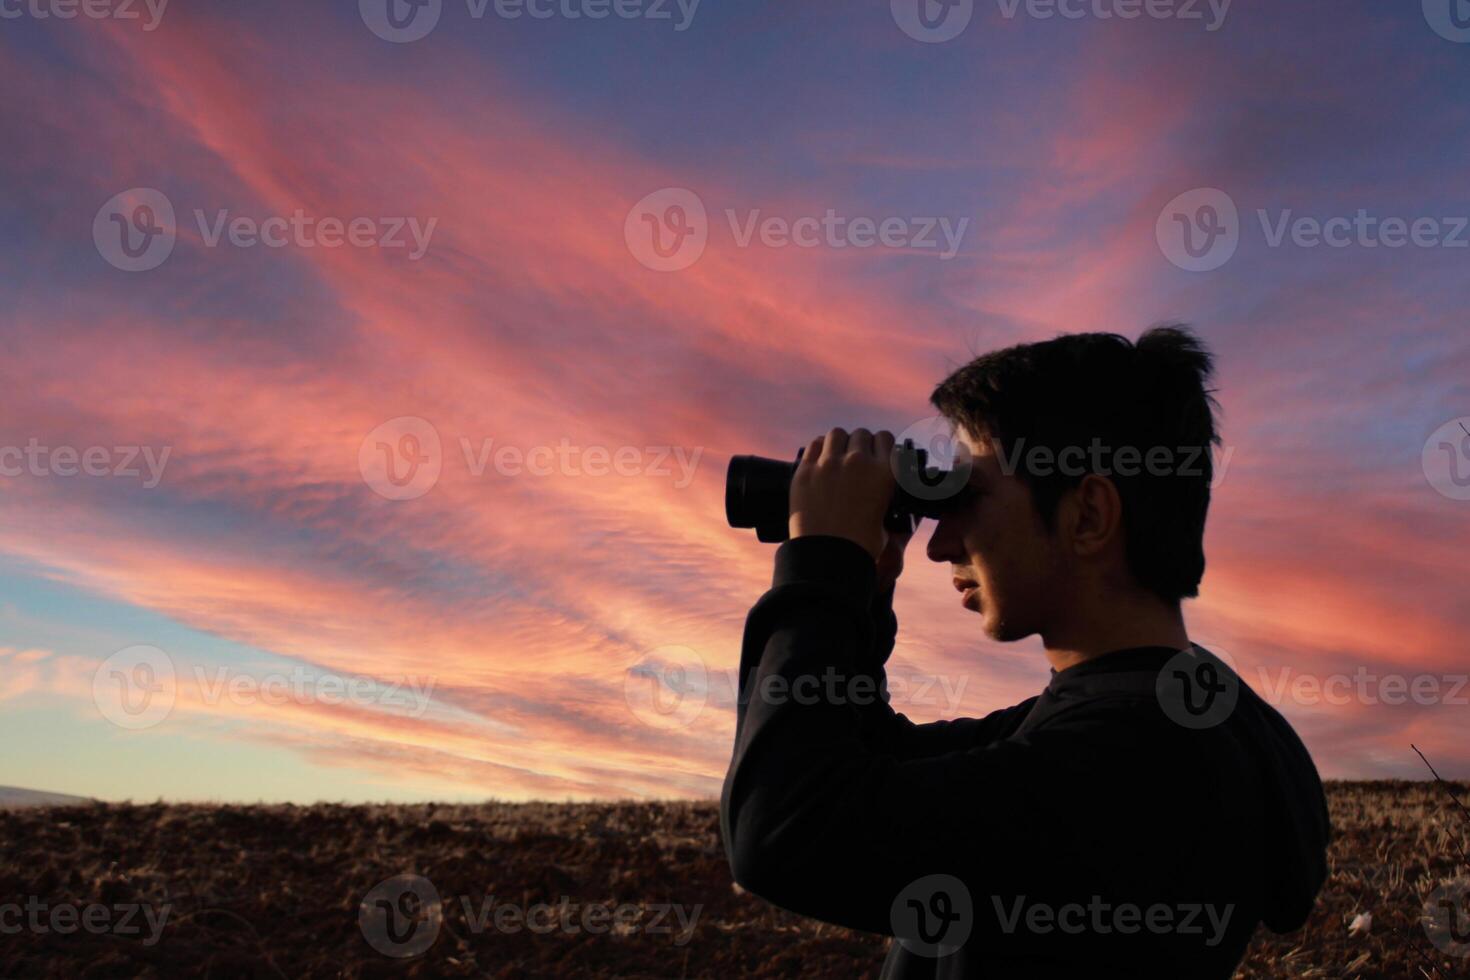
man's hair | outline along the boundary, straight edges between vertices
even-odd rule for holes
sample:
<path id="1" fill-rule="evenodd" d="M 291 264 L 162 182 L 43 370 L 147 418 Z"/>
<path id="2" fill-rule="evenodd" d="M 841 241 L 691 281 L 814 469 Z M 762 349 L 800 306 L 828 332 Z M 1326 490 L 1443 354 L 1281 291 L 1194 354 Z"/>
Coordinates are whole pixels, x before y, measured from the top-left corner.
<path id="1" fill-rule="evenodd" d="M 1196 595 L 1204 571 L 1203 534 L 1213 475 L 1212 448 L 1218 444 L 1210 351 L 1184 325 L 1170 324 L 1150 328 L 1134 343 L 1114 333 L 1074 334 L 986 353 L 957 370 L 936 387 L 930 400 L 944 417 L 979 438 L 993 440 L 1005 463 L 1019 461 L 1015 472 L 1027 484 L 1046 528 L 1052 530 L 1060 498 L 1092 471 L 1111 479 L 1120 493 L 1128 568 L 1138 584 L 1169 602 Z M 1150 449 L 1168 449 L 1167 468 L 1147 463 Z M 1050 465 L 1032 465 L 1031 450 L 1038 447 L 1050 450 Z M 1131 467 L 1136 475 L 1120 475 L 1116 469 Z M 1080 448 L 1065 457 L 1059 455 L 1069 447 Z M 1118 454 L 1131 447 L 1139 456 Z"/>

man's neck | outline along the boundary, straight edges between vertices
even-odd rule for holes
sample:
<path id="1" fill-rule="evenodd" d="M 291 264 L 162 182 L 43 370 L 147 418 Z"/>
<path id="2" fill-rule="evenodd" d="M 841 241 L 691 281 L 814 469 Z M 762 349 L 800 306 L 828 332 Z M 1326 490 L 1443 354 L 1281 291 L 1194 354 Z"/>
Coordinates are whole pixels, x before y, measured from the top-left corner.
<path id="1" fill-rule="evenodd" d="M 1044 633 L 1042 637 L 1048 661 L 1055 670 L 1060 671 L 1118 650 L 1154 646 L 1185 650 L 1190 644 L 1179 603 L 1168 604 L 1151 595 L 1126 597 L 1114 597 L 1102 603 L 1090 604 L 1091 608 L 1074 608 L 1070 621 Z"/>

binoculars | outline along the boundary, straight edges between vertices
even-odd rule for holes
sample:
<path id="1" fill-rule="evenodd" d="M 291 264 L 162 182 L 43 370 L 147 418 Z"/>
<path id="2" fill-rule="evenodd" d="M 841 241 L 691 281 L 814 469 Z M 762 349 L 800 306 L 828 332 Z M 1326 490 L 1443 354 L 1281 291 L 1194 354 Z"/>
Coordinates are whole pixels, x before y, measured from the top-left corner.
<path id="1" fill-rule="evenodd" d="M 790 484 L 804 451 L 804 446 L 791 461 L 747 455 L 732 456 L 727 470 L 725 504 L 727 522 L 733 529 L 754 529 L 760 542 L 777 543 L 788 539 Z M 912 439 L 894 447 L 892 459 L 896 480 L 895 492 L 884 520 L 885 527 L 892 532 L 912 532 L 923 517 L 936 518 L 951 505 L 956 490 L 946 488 L 953 471 L 928 466 L 928 452 L 914 446 Z"/>

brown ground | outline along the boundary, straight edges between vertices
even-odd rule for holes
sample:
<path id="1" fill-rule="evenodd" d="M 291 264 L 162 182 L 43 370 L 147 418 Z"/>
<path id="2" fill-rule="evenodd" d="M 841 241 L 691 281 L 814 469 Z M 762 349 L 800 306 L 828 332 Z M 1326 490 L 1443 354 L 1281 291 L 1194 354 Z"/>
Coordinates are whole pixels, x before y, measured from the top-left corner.
<path id="1" fill-rule="evenodd" d="M 0 934 L 0 977 L 180 976 L 263 977 L 493 976 L 498 977 L 875 977 L 887 940 L 800 919 L 734 889 L 720 844 L 717 812 L 713 803 L 666 804 L 520 804 L 381 806 L 276 806 L 110 805 L 0 810 L 0 902 L 115 906 L 140 902 L 170 909 L 157 943 L 143 944 L 149 929 L 138 916 L 139 935 L 94 932 Z M 1470 978 L 1470 959 L 1441 954 L 1428 941 L 1417 916 L 1429 893 L 1441 880 L 1469 871 L 1458 849 L 1470 850 L 1470 829 L 1439 786 L 1414 783 L 1337 783 L 1328 787 L 1337 838 L 1332 848 L 1332 874 L 1317 912 L 1302 932 L 1284 938 L 1259 933 L 1239 978 Z M 374 951 L 359 921 L 359 905 L 375 884 L 402 872 L 427 876 L 442 897 L 443 921 L 435 943 L 421 956 L 399 960 Z M 525 906 L 567 898 L 574 906 L 631 904 L 619 935 L 473 929 L 459 896 L 482 900 Z M 681 938 L 674 914 L 663 921 L 672 931 L 658 934 L 653 905 L 703 906 L 691 931 Z M 1349 936 L 1347 923 L 1361 910 L 1375 916 L 1369 936 Z"/>

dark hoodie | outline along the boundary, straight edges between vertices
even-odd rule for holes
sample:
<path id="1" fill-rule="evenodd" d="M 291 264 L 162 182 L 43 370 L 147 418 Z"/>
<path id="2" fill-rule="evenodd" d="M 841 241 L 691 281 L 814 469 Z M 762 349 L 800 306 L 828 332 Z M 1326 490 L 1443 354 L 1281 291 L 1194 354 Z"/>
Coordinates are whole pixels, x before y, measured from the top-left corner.
<path id="1" fill-rule="evenodd" d="M 788 910 L 852 928 L 905 937 L 891 946 L 883 978 L 1158 977 L 1229 980 L 1258 922 L 1285 933 L 1303 925 L 1326 875 L 1327 811 L 1320 780 L 1308 753 L 1285 720 L 1221 665 L 1238 696 L 1228 715 L 1203 728 L 1179 724 L 1157 691 L 1161 671 L 1181 651 L 1156 647 L 1119 650 L 1057 673 L 1039 696 L 983 717 L 916 725 L 887 704 L 884 667 L 896 635 L 891 590 L 877 595 L 874 562 L 860 546 L 839 537 L 806 537 L 778 549 L 773 587 L 749 612 L 743 641 L 736 743 L 720 801 L 722 834 L 734 877 L 743 887 Z"/>

